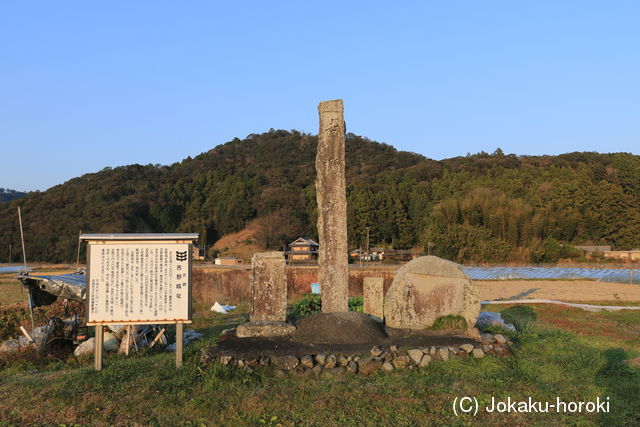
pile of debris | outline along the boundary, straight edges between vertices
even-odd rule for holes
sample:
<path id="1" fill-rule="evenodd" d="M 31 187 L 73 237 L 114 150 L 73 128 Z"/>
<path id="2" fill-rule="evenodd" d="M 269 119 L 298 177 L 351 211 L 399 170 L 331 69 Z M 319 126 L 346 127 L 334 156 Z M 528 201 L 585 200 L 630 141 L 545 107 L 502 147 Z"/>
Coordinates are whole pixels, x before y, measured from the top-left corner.
<path id="1" fill-rule="evenodd" d="M 29 348 L 34 348 L 41 352 L 43 352 L 51 345 L 57 342 L 66 340 L 67 341 L 72 340 L 77 336 L 78 324 L 78 316 L 72 318 L 63 320 L 56 317 L 49 318 L 46 325 L 33 328 L 30 332 L 21 326 L 20 330 L 23 334 L 17 339 L 10 339 L 5 341 L 0 344 L 0 353 L 8 353 L 18 351 Z"/>
<path id="2" fill-rule="evenodd" d="M 105 351 L 110 352 L 116 352 L 120 354 L 129 354 L 142 348 L 165 348 L 168 344 L 166 329 L 155 325 L 108 325 L 104 334 L 104 339 L 103 346 Z M 95 345 L 95 338 L 91 337 L 76 347 L 74 354 L 77 357 L 81 355 L 94 353 Z"/>
<path id="3" fill-rule="evenodd" d="M 54 317 L 50 318 L 45 326 L 36 327 L 30 332 L 21 326 L 22 336 L 17 339 L 10 339 L 0 343 L 0 354 L 16 352 L 28 349 L 35 349 L 41 353 L 46 353 L 54 343 L 65 341 L 68 343 L 77 344 L 74 351 L 76 357 L 87 354 L 93 354 L 95 349 L 95 337 L 86 339 L 86 327 L 78 327 L 78 319 L 75 315 L 72 320 L 64 320 Z M 166 329 L 157 325 L 107 325 L 104 334 L 104 341 L 103 346 L 106 352 L 110 352 L 127 355 L 143 348 L 150 348 L 163 349 L 167 351 L 175 351 L 176 343 L 170 344 Z M 203 335 L 193 330 L 189 330 L 184 333 L 183 343 L 187 345 L 194 340 L 198 339 Z"/>

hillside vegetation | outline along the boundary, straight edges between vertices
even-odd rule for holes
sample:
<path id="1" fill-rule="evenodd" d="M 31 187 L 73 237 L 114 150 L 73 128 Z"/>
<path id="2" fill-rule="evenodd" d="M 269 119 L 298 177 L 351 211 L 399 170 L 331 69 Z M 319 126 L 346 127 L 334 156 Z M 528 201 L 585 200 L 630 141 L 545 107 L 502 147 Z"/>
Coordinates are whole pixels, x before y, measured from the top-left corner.
<path id="1" fill-rule="evenodd" d="M 28 193 L 4 188 L 0 188 L 0 202 L 8 201 L 26 196 Z"/>
<path id="2" fill-rule="evenodd" d="M 618 249 L 629 249 L 640 246 L 640 157 L 629 154 L 572 153 L 556 156 L 506 156 L 501 150 L 436 161 L 349 133 L 346 147 L 350 247 L 363 246 L 369 226 L 371 245 L 401 248 L 430 245 L 432 253 L 458 261 L 493 262 L 551 262 L 576 255 L 570 244 L 609 244 Z M 282 248 L 281 241 L 290 241 L 302 235 L 317 239 L 314 168 L 317 137 L 295 131 L 273 130 L 228 142 L 209 151 L 170 166 L 134 165 L 119 167 L 81 176 L 43 192 L 30 193 L 21 199 L 0 203 L 0 248 L 20 242 L 16 208 L 21 205 L 29 260 L 58 262 L 75 260 L 78 230 L 95 233 L 135 232 L 199 232 L 204 244 L 210 245 L 225 234 L 239 232 L 253 219 L 261 222 L 258 244 L 265 248 Z M 0 261 L 6 261 L 7 251 L 1 251 Z M 19 259 L 17 249 L 13 261 Z"/>

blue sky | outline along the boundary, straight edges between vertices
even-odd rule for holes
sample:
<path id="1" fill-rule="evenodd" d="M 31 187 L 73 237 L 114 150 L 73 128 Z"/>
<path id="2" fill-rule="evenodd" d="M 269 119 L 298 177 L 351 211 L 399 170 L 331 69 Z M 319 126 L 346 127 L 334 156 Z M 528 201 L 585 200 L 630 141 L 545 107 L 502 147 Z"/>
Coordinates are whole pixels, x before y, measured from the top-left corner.
<path id="1" fill-rule="evenodd" d="M 640 152 L 640 1 L 610 1 L 520 1 L 320 2 L 108 1 L 5 1 L 0 6 L 0 186 L 20 190 L 43 190 L 84 173 L 131 163 L 170 163 L 201 153 L 229 140 L 277 128 L 317 133 L 317 103 L 322 100 L 344 98 L 348 131 L 437 159 L 502 148 L 505 152 L 520 154 L 555 154 L 573 151 Z"/>

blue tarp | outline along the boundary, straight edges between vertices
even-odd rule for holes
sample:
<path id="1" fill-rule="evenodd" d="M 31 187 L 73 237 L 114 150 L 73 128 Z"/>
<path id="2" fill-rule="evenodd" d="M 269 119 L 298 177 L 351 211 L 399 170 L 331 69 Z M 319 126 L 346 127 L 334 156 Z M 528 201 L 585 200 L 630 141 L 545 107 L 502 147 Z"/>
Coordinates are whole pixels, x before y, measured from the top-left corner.
<path id="1" fill-rule="evenodd" d="M 550 267 L 464 267 L 464 272 L 473 279 L 480 280 L 535 279 L 587 279 L 608 282 L 640 284 L 640 269 L 622 269 L 588 268 Z"/>
<path id="2" fill-rule="evenodd" d="M 24 266 L 7 266 L 3 267 L 0 267 L 0 274 L 17 273 L 21 272 L 25 272 L 25 270 Z M 31 271 L 31 269 L 27 268 L 26 271 Z"/>

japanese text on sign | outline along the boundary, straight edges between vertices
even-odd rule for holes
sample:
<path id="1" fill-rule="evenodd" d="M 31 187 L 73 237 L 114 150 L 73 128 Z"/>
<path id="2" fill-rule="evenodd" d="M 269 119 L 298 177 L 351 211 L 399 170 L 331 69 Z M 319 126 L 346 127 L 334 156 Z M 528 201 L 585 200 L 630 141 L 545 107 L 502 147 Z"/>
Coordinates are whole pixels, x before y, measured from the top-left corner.
<path id="1" fill-rule="evenodd" d="M 152 321 L 189 321 L 190 271 L 189 254 L 190 246 L 186 244 L 146 244 L 90 244 L 90 265 L 88 311 L 88 323 Z"/>

